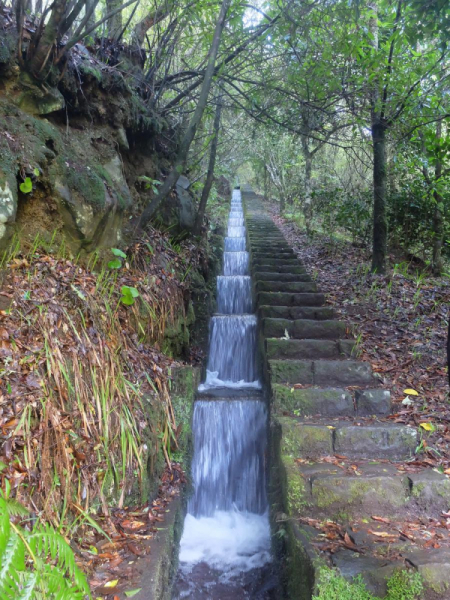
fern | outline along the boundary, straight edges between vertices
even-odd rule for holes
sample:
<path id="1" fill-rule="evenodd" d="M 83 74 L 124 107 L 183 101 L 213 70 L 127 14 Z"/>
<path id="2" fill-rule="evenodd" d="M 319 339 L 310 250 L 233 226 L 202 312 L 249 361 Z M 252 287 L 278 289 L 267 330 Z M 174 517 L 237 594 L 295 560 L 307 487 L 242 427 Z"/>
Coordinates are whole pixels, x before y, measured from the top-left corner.
<path id="1" fill-rule="evenodd" d="M 77 566 L 73 552 L 63 537 L 49 525 L 37 525 L 31 533 L 11 523 L 10 516 L 23 516 L 27 514 L 26 509 L 16 501 L 0 496 L 0 599 L 5 600 L 82 600 L 90 597 L 89 587 L 84 575 Z"/>

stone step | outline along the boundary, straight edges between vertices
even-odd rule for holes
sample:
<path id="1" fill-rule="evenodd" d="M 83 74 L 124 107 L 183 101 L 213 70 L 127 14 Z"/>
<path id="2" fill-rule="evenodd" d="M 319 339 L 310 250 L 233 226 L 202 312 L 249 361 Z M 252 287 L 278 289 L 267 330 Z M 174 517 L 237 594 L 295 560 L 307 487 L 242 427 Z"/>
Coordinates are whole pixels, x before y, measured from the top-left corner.
<path id="1" fill-rule="evenodd" d="M 340 386 L 374 386 L 380 382 L 374 376 L 368 363 L 352 360 L 335 361 L 331 360 L 268 360 L 272 383 L 321 385 Z"/>
<path id="2" fill-rule="evenodd" d="M 262 292 L 266 291 L 271 292 L 275 291 L 286 292 L 300 293 L 311 292 L 317 292 L 317 284 L 314 282 L 287 282 L 265 281 L 256 281 L 255 284 L 256 292 Z"/>
<path id="3" fill-rule="evenodd" d="M 272 259 L 272 258 L 276 257 L 281 253 L 286 254 L 287 257 L 292 257 L 296 258 L 296 254 L 287 253 L 288 248 L 285 246 L 280 244 L 273 248 L 271 247 L 270 253 L 265 253 L 263 248 L 267 248 L 267 241 L 265 244 L 257 245 L 250 243 L 250 250 L 253 256 L 257 253 L 258 257 L 264 257 Z"/>
<path id="4" fill-rule="evenodd" d="M 283 273 L 301 274 L 307 272 L 300 262 L 297 262 L 297 266 L 289 265 L 282 265 L 264 264 L 266 263 L 258 264 L 253 264 L 251 271 L 253 273 L 260 271 L 266 272 Z"/>
<path id="5" fill-rule="evenodd" d="M 391 517 L 397 515 L 404 514 L 410 495 L 408 478 L 399 474 L 393 465 L 372 465 L 364 470 L 364 475 L 352 475 L 342 472 L 340 468 L 330 469 L 302 469 L 302 475 L 306 480 L 310 487 L 308 502 L 315 515 L 321 514 L 332 520 L 337 519 L 342 522 L 347 522 L 358 517 L 366 517 L 375 514 Z"/>
<path id="6" fill-rule="evenodd" d="M 293 413 L 300 417 L 317 415 L 326 416 L 357 416 L 362 417 L 385 416 L 391 414 L 391 397 L 389 391 L 381 389 L 367 389 L 345 390 L 341 388 L 315 387 L 296 388 L 280 384 L 272 384 L 272 391 L 273 406 L 276 413 L 281 414 L 288 412 Z"/>
<path id="7" fill-rule="evenodd" d="M 304 483 L 305 503 L 309 510 L 314 509 L 315 519 L 321 514 L 329 519 L 347 522 L 359 517 L 367 519 L 368 516 L 376 514 L 388 517 L 402 516 L 407 519 L 411 514 L 420 515 L 427 521 L 431 517 L 440 518 L 442 510 L 446 511 L 450 503 L 450 481 L 445 475 L 428 469 L 415 474 L 404 474 L 392 464 L 371 459 L 370 461 L 358 462 L 356 470 L 352 468 L 352 461 L 340 461 L 340 467 L 318 463 L 307 465 L 300 465 L 299 471 Z"/>
<path id="8" fill-rule="evenodd" d="M 294 389 L 290 386 L 278 384 L 272 384 L 273 407 L 278 414 L 288 411 L 293 412 L 300 417 L 308 417 L 318 415 L 323 416 L 336 417 L 355 416 L 355 409 L 353 397 L 350 392 L 340 388 L 313 388 L 313 387 L 298 389 Z"/>
<path id="9" fill-rule="evenodd" d="M 381 423 L 359 426 L 345 422 L 329 424 L 325 423 L 319 424 L 304 423 L 293 418 L 287 417 L 278 418 L 282 428 L 282 453 L 291 455 L 295 458 L 315 458 L 337 454 L 351 460 L 363 459 L 399 461 L 408 459 L 412 457 L 419 442 L 419 437 L 416 429 L 408 426 L 389 423 Z"/>
<path id="10" fill-rule="evenodd" d="M 292 306 L 322 306 L 325 302 L 325 296 L 321 293 L 295 293 L 273 292 L 259 292 L 257 295 L 257 305 Z"/>
<path id="11" fill-rule="evenodd" d="M 332 308 L 327 306 L 322 307 L 310 306 L 267 306 L 263 305 L 258 307 L 258 314 L 260 319 L 267 318 L 280 318 L 292 320 L 299 319 L 306 319 L 325 320 L 332 319 L 334 312 Z"/>
<path id="12" fill-rule="evenodd" d="M 259 255 L 263 255 L 269 257 L 273 257 L 279 255 L 275 253 L 273 247 L 268 245 L 266 239 L 258 244 L 252 244 L 252 252 Z M 276 252 L 281 252 L 284 254 L 296 257 L 295 253 L 291 247 L 284 243 L 279 243 L 276 248 Z"/>
<path id="13" fill-rule="evenodd" d="M 311 281 L 311 278 L 304 268 L 304 273 L 299 274 L 297 273 L 280 273 L 262 272 L 255 270 L 253 274 L 253 281 L 265 281 L 288 282 Z"/>
<path id="14" fill-rule="evenodd" d="M 302 319 L 292 320 L 277 318 L 265 318 L 262 322 L 262 332 L 265 337 L 278 338 L 287 337 L 286 332 L 290 338 L 315 340 L 316 339 L 339 339 L 345 337 L 347 329 L 345 323 L 335 320 L 325 320 L 319 321 L 312 319 Z M 309 285 L 307 284 L 296 284 L 299 285 Z"/>
<path id="15" fill-rule="evenodd" d="M 284 250 L 270 251 L 257 250 L 252 246 L 251 254 L 252 258 L 267 258 L 271 259 L 275 257 L 279 259 L 282 258 L 286 259 L 293 258 L 297 258 L 297 256 L 291 251 Z"/>
<path id="16" fill-rule="evenodd" d="M 337 341 L 333 340 L 303 339 L 290 339 L 268 338 L 265 342 L 265 351 L 267 359 L 332 359 L 347 358 L 351 357 L 354 344 L 351 340 L 345 340 Z"/>
<path id="17" fill-rule="evenodd" d="M 248 238 L 253 249 L 254 248 L 258 247 L 264 250 L 268 250 L 266 249 L 274 250 L 277 248 L 283 248 L 287 250 L 293 250 L 282 236 L 276 236 L 264 234 L 258 237 L 249 233 Z"/>
<path id="18" fill-rule="evenodd" d="M 255 230 L 247 226 L 247 229 L 249 237 L 257 241 L 272 240 L 278 240 L 282 241 L 286 243 L 285 237 L 279 233 L 271 230 L 265 230 L 259 229 Z"/>
<path id="19" fill-rule="evenodd" d="M 279 258 L 281 259 L 275 258 L 271 259 L 267 258 L 255 258 L 251 257 L 251 263 L 256 266 L 263 265 L 271 265 L 275 267 L 282 266 L 293 266 L 302 265 L 301 261 L 296 258 Z"/>

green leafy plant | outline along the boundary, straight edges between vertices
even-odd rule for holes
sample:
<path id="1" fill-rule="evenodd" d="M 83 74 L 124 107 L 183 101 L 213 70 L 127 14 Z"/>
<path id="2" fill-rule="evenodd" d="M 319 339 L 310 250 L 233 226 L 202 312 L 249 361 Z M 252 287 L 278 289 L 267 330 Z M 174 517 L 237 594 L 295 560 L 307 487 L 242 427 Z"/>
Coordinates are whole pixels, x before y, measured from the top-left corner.
<path id="1" fill-rule="evenodd" d="M 119 249 L 115 248 L 112 248 L 111 251 L 112 253 L 116 258 L 108 262 L 108 267 L 111 269 L 119 269 L 121 268 L 123 264 L 122 260 L 125 260 L 127 257 L 125 253 Z"/>
<path id="2" fill-rule="evenodd" d="M 125 285 L 121 287 L 121 291 L 122 295 L 120 299 L 121 302 L 125 305 L 130 305 L 134 304 L 136 298 L 139 297 L 139 292 L 135 287 L 131 287 Z"/>
<path id="3" fill-rule="evenodd" d="M 15 600 L 19 598 L 25 600 L 81 600 L 90 596 L 89 588 L 86 578 L 76 565 L 74 553 L 64 538 L 49 525 L 38 524 L 30 531 L 11 522 L 11 517 L 28 517 L 28 511 L 15 500 L 8 498 L 9 490 L 0 497 L 0 597 L 4 600 Z"/>
<path id="4" fill-rule="evenodd" d="M 335 571 L 328 568 L 321 568 L 319 574 L 319 578 L 317 588 L 318 594 L 313 597 L 313 600 L 378 600 L 378 597 L 372 595 L 367 589 L 360 574 L 351 581 L 346 580 Z M 423 586 L 422 579 L 419 573 L 405 570 L 396 570 L 387 583 L 387 588 L 388 592 L 385 600 L 416 600 L 421 597 L 423 590 Z"/>
<path id="5" fill-rule="evenodd" d="M 143 183 L 146 189 L 152 189 L 153 193 L 157 193 L 158 191 L 157 186 L 161 185 L 161 181 L 149 178 L 150 177 L 144 176 L 139 176 L 138 180 Z"/>
<path id="6" fill-rule="evenodd" d="M 26 177 L 24 181 L 20 184 L 19 188 L 22 193 L 27 194 L 31 192 L 33 188 L 32 181 L 30 177 Z"/>

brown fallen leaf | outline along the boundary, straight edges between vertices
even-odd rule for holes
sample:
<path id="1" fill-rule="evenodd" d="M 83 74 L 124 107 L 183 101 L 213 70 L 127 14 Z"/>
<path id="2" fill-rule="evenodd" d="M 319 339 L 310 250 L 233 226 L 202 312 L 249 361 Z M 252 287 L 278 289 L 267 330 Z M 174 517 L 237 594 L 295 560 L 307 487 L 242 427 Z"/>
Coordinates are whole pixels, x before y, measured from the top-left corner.
<path id="1" fill-rule="evenodd" d="M 376 516 L 372 516 L 371 518 L 376 521 L 382 522 L 388 524 L 391 522 L 390 519 L 384 517 Z"/>
<path id="2" fill-rule="evenodd" d="M 378 537 L 385 538 L 385 539 L 390 538 L 394 539 L 398 538 L 398 535 L 397 534 L 393 534 L 384 531 L 378 532 L 372 530 L 368 530 L 368 533 Z"/>

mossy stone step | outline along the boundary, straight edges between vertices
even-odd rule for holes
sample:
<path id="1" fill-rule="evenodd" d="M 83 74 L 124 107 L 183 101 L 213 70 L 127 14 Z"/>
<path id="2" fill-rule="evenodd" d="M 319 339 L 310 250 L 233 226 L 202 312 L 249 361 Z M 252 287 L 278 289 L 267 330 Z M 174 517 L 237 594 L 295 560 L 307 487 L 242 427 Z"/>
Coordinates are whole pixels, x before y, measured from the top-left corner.
<path id="1" fill-rule="evenodd" d="M 391 460 L 403 460 L 412 457 L 418 444 L 418 434 L 416 429 L 401 425 L 383 423 L 371 425 L 355 426 L 350 425 L 338 427 L 334 432 L 334 446 L 335 452 L 352 458 L 387 458 Z"/>
<path id="2" fill-rule="evenodd" d="M 267 241 L 256 244 L 250 241 L 250 248 L 252 253 L 265 256 L 269 258 L 274 258 L 280 253 L 286 254 L 292 257 L 295 257 L 295 253 L 289 252 L 290 248 L 286 245 L 281 243 L 274 245 L 270 244 L 270 250 L 268 250 L 268 246 Z"/>
<path id="3" fill-rule="evenodd" d="M 333 417 L 348 416 L 355 416 L 355 411 L 354 402 L 352 396 L 348 391 L 338 388 L 307 388 L 295 389 L 290 386 L 278 384 L 272 384 L 273 406 L 277 413 L 289 411 L 294 412 L 301 417 L 307 417 L 317 415 Z"/>
<path id="4" fill-rule="evenodd" d="M 256 292 L 270 291 L 291 292 L 298 293 L 313 292 L 317 292 L 317 284 L 314 282 L 287 282 L 265 281 L 256 281 L 255 284 Z"/>
<path id="5" fill-rule="evenodd" d="M 366 518 L 377 514 L 390 517 L 404 513 L 410 498 L 410 488 L 408 479 L 397 471 L 394 465 L 374 463 L 362 466 L 358 465 L 358 472 L 352 475 L 351 463 L 348 463 L 348 471 L 333 464 L 317 463 L 297 465 L 293 456 L 284 454 L 281 459 L 286 473 L 286 486 L 287 506 L 289 514 L 294 517 L 298 515 L 348 522 L 356 518 Z"/>
<path id="6" fill-rule="evenodd" d="M 290 282 L 311 281 L 311 278 L 304 268 L 304 273 L 281 273 L 261 272 L 256 270 L 253 274 L 253 281 L 269 281 L 286 282 Z"/>
<path id="7" fill-rule="evenodd" d="M 418 435 L 417 430 L 411 427 L 389 423 L 381 423 L 359 426 L 344 422 L 336 424 L 337 422 L 317 424 L 304 423 L 293 418 L 287 417 L 278 418 L 282 428 L 282 454 L 290 453 L 294 458 L 305 457 L 316 457 L 332 454 L 338 454 L 349 459 L 391 460 L 396 461 L 408 459 L 413 455 L 418 442 Z"/>
<path id="8" fill-rule="evenodd" d="M 261 265 L 271 265 L 275 267 L 282 266 L 294 266 L 302 264 L 300 260 L 294 257 L 292 258 L 260 258 L 251 256 L 251 261 L 254 266 Z"/>
<path id="9" fill-rule="evenodd" d="M 268 249 L 272 250 L 278 247 L 281 247 L 285 249 L 293 249 L 289 246 L 284 238 L 277 236 L 263 235 L 256 237 L 249 234 L 248 238 L 252 247 L 259 247 L 262 249 Z"/>
<path id="10" fill-rule="evenodd" d="M 262 322 L 262 332 L 265 337 L 277 338 L 287 337 L 286 332 L 290 338 L 303 339 L 339 339 L 345 337 L 346 333 L 346 327 L 345 323 L 335 320 L 325 320 L 319 321 L 312 319 L 302 319 L 292 320 L 277 318 L 265 318 Z M 310 284 L 296 284 L 300 286 Z M 314 291 L 305 289 L 302 291 Z"/>
<path id="11" fill-rule="evenodd" d="M 293 386 L 273 383 L 272 388 L 273 404 L 275 411 L 279 414 L 287 412 L 293 412 L 300 417 L 313 415 L 332 416 L 355 416 L 355 411 L 357 416 L 382 416 L 389 415 L 391 411 L 391 400 L 389 391 L 381 389 L 356 390 L 352 393 L 341 388 L 315 387 L 293 388 Z"/>
<path id="12" fill-rule="evenodd" d="M 282 258 L 286 259 L 291 258 L 297 258 L 295 254 L 286 250 L 277 250 L 276 252 L 272 251 L 273 250 L 269 251 L 255 250 L 252 246 L 252 250 L 251 254 L 253 258 L 270 258 L 268 259 L 277 258 L 279 259 Z"/>
<path id="13" fill-rule="evenodd" d="M 247 228 L 248 234 L 252 239 L 259 240 L 263 241 L 264 239 L 281 240 L 286 243 L 286 238 L 277 231 L 260 228 L 254 229 L 247 224 Z"/>
<path id="14" fill-rule="evenodd" d="M 322 307 L 310 306 L 267 306 L 263 305 L 258 307 L 258 314 L 260 319 L 267 318 L 280 318 L 292 320 L 299 319 L 306 319 L 325 320 L 332 319 L 334 312 L 332 308 L 327 306 Z"/>
<path id="15" fill-rule="evenodd" d="M 298 274 L 302 274 L 306 273 L 306 270 L 299 261 L 296 266 L 287 265 L 270 265 L 264 264 L 252 265 L 252 274 L 255 273 L 261 272 L 277 274 L 282 273 Z"/>
<path id="16" fill-rule="evenodd" d="M 308 384 L 334 386 L 372 386 L 377 385 L 378 381 L 373 375 L 370 364 L 353 360 L 343 360 L 339 361 L 329 360 L 268 360 L 272 383 L 297 384 Z"/>
<path id="17" fill-rule="evenodd" d="M 400 515 L 404 512 L 409 499 L 409 489 L 407 477 L 401 476 L 388 466 L 384 465 L 374 469 L 372 474 L 358 475 L 343 475 L 341 471 L 334 473 L 315 475 L 311 476 L 311 503 L 315 508 L 314 514 L 321 513 L 328 518 L 334 518 L 345 522 L 358 517 L 366 517 L 375 514 L 390 516 Z"/>
<path id="18" fill-rule="evenodd" d="M 331 340 L 309 339 L 290 339 L 268 338 L 265 342 L 266 357 L 270 359 L 329 359 L 350 358 L 354 344 L 346 344 L 352 340 L 342 340 L 343 344 L 341 345 L 340 341 Z"/>
<path id="19" fill-rule="evenodd" d="M 325 296 L 321 293 L 298 293 L 276 292 L 259 292 L 257 295 L 257 305 L 292 306 L 322 306 L 325 302 Z"/>

